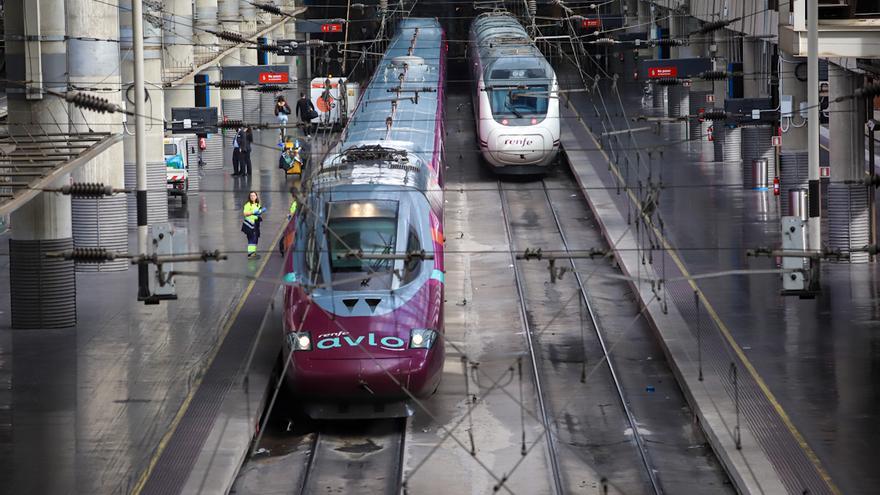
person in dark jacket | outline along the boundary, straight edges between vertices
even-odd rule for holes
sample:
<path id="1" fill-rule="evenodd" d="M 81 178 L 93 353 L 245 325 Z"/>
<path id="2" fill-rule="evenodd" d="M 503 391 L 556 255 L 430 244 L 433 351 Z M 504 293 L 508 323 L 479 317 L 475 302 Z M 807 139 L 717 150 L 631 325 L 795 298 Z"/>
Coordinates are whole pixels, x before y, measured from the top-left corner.
<path id="1" fill-rule="evenodd" d="M 246 127 L 239 130 L 236 139 L 238 142 L 240 154 L 240 175 L 250 176 L 252 172 L 251 152 L 252 150 L 253 134 L 250 127 Z"/>
<path id="2" fill-rule="evenodd" d="M 301 93 L 296 105 L 296 114 L 299 118 L 302 124 L 307 137 L 310 137 L 311 121 L 315 114 L 314 106 L 310 100 L 306 97 L 304 93 Z"/>
<path id="3" fill-rule="evenodd" d="M 232 159 L 233 171 L 232 176 L 238 176 L 243 175 L 241 168 L 241 154 L 239 137 L 238 137 L 241 132 L 241 128 L 238 128 L 232 142 Z"/>

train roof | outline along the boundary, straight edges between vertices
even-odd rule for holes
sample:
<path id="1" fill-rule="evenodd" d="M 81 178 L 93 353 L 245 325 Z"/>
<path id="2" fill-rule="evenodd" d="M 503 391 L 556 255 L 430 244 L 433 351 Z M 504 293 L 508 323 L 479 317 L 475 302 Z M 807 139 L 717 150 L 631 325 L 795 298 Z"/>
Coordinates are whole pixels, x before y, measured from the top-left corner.
<path id="1" fill-rule="evenodd" d="M 440 130 L 439 99 L 442 93 L 444 40 L 442 27 L 436 19 L 410 18 L 401 21 L 397 31 L 370 82 L 363 92 L 360 101 L 345 130 L 341 141 L 313 177 L 313 185 L 320 186 L 351 184 L 384 184 L 424 188 L 431 171 L 427 170 L 433 160 L 436 135 Z"/>
<path id="2" fill-rule="evenodd" d="M 508 13 L 483 13 L 474 20 L 471 27 L 471 36 L 484 67 L 484 79 L 552 78 L 554 73 L 551 67 L 517 19 Z M 517 78 L 513 70 L 526 75 Z"/>

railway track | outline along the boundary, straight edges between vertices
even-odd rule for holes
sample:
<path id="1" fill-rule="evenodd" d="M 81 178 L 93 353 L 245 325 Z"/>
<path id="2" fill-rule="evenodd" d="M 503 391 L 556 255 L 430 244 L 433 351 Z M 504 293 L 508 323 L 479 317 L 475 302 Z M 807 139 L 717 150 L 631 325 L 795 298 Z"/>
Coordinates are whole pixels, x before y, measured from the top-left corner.
<path id="1" fill-rule="evenodd" d="M 526 282 L 514 253 L 533 246 L 518 246 L 514 235 L 508 193 L 517 191 L 503 188 L 502 181 L 498 181 L 498 188 L 505 229 L 511 252 L 511 260 L 528 355 L 534 380 L 540 418 L 545 429 L 547 451 L 551 472 L 554 494 L 569 493 L 571 484 L 565 481 L 568 474 L 564 472 L 559 460 L 560 454 L 553 432 L 554 423 L 558 420 L 554 417 L 561 412 L 553 410 L 542 383 L 542 356 L 541 343 L 533 323 L 534 317 L 530 317 Z M 613 389 L 630 432 L 637 454 L 639 463 L 645 474 L 648 486 L 647 493 L 662 494 L 663 490 L 648 452 L 637 421 L 628 403 L 624 388 L 618 376 L 603 332 L 586 290 L 585 283 L 578 271 L 573 260 L 569 260 L 579 298 L 596 342 L 601 351 L 601 366 L 605 367 L 613 385 Z M 553 224 L 564 251 L 570 251 L 568 240 L 553 204 L 546 183 L 542 180 L 540 184 L 540 194 L 546 202 L 545 208 L 552 214 Z M 529 189 L 536 190 L 533 182 L 522 187 Z M 532 303 L 545 304 L 549 301 L 532 301 Z M 554 234 L 544 231 L 548 239 Z"/>
<path id="2" fill-rule="evenodd" d="M 304 495 L 312 495 L 322 493 L 344 493 L 399 494 L 401 489 L 406 422 L 406 418 L 359 422 L 325 422 L 313 435 L 311 448 L 300 491 Z"/>

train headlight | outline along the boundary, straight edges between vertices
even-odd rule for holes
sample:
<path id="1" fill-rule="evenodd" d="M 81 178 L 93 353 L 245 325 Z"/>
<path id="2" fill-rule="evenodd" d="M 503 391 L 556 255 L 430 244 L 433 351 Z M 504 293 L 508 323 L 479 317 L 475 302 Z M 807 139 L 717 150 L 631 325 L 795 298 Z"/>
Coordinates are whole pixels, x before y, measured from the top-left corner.
<path id="1" fill-rule="evenodd" d="M 411 329 L 410 348 L 416 349 L 430 349 L 436 339 L 436 332 L 431 329 L 421 328 Z"/>
<path id="2" fill-rule="evenodd" d="M 312 349 L 312 344 L 310 336 L 308 332 L 292 332 L 288 334 L 289 343 L 291 347 L 294 351 L 308 351 Z"/>
<path id="3" fill-rule="evenodd" d="M 502 119 L 501 122 L 502 125 L 508 125 L 509 122 L 508 119 Z"/>

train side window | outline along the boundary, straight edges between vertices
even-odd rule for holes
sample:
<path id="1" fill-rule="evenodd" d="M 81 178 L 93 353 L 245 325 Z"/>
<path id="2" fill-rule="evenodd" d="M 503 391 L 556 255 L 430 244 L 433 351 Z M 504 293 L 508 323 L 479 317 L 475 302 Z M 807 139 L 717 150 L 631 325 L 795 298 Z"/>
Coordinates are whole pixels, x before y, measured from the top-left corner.
<path id="1" fill-rule="evenodd" d="M 404 269 L 403 286 L 411 282 L 417 278 L 420 272 L 423 260 L 414 259 L 404 263 Z M 419 251 L 422 249 L 418 234 L 413 225 L 411 225 L 409 231 L 407 243 L 407 252 Z"/>

